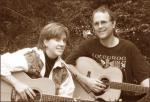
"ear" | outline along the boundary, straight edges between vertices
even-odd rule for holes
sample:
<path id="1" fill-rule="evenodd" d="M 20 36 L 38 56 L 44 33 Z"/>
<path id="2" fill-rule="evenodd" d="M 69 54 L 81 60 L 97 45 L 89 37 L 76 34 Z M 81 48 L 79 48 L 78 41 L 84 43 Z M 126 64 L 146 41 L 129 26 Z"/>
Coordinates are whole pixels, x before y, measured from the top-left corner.
<path id="1" fill-rule="evenodd" d="M 48 41 L 46 40 L 43 41 L 45 47 L 49 46 L 48 45 Z"/>

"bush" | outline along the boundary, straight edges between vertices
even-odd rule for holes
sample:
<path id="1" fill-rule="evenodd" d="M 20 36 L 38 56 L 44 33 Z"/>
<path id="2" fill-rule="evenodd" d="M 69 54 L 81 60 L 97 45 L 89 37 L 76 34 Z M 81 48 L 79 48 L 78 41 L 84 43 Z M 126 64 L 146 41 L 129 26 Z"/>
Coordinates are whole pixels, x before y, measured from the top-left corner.
<path id="1" fill-rule="evenodd" d="M 38 35 L 40 30 L 44 25 L 50 21 L 58 21 L 64 24 L 69 28 L 70 32 L 70 43 L 67 47 L 65 55 L 66 56 L 72 51 L 70 50 L 74 48 L 81 42 L 79 41 L 85 40 L 82 35 L 83 31 L 88 30 L 93 31 L 91 24 L 91 16 L 93 9 L 97 8 L 99 6 L 104 4 L 109 6 L 112 10 L 116 12 L 117 16 L 117 36 L 130 40 L 138 46 L 141 51 L 146 57 L 146 59 L 150 61 L 149 59 L 150 57 L 150 41 L 149 43 L 150 36 L 149 31 L 150 33 L 149 10 L 149 0 L 16 0 L 15 2 L 12 0 L 1 0 L 0 3 L 0 22 L 1 20 L 0 29 L 1 46 L 0 49 L 1 53 L 3 53 L 9 51 L 11 52 L 24 47 L 31 47 L 36 45 L 39 35 Z"/>

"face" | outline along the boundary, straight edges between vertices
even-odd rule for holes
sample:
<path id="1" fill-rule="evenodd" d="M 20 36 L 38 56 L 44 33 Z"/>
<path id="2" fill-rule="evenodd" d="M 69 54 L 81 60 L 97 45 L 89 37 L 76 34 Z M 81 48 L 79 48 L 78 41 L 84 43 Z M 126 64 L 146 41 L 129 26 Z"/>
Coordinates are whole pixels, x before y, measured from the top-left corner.
<path id="1" fill-rule="evenodd" d="M 112 35 L 113 33 L 113 28 L 115 28 L 115 22 L 112 22 L 110 19 L 110 17 L 108 13 L 106 12 L 96 12 L 93 17 L 93 27 L 95 31 L 95 34 L 101 39 L 106 39 Z"/>
<path id="2" fill-rule="evenodd" d="M 62 55 L 65 49 L 66 43 L 66 34 L 61 34 L 63 35 L 59 38 L 54 38 L 49 40 L 45 40 L 44 43 L 46 47 L 46 52 L 49 57 L 54 58 L 55 58 Z"/>

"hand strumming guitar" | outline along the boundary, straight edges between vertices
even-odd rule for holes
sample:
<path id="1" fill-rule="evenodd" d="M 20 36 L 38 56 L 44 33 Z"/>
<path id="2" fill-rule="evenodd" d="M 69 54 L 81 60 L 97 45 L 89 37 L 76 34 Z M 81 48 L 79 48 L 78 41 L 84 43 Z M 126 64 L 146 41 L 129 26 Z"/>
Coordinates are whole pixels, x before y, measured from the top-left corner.
<path id="1" fill-rule="evenodd" d="M 2 79 L 11 84 L 15 89 L 20 96 L 21 99 L 25 101 L 29 101 L 28 100 L 27 94 L 31 99 L 35 99 L 34 98 L 36 95 L 32 89 L 27 85 L 21 82 L 14 77 L 15 76 L 10 75 L 8 76 L 2 77 Z"/>
<path id="2" fill-rule="evenodd" d="M 76 68 L 72 65 L 68 64 L 67 67 L 79 81 L 81 81 L 90 88 L 90 91 L 91 89 L 94 93 L 98 93 L 104 90 L 105 90 L 106 86 L 107 85 L 102 84 L 104 83 L 98 79 L 89 78 L 85 76 L 78 72 Z"/>
<path id="3" fill-rule="evenodd" d="M 86 80 L 86 84 L 94 93 L 98 93 L 105 90 L 106 89 L 106 85 L 102 84 L 104 83 L 98 79 L 88 78 L 87 76 Z"/>
<path id="4" fill-rule="evenodd" d="M 18 82 L 14 84 L 14 87 L 15 89 L 21 97 L 21 99 L 24 99 L 22 100 L 28 101 L 28 99 L 27 94 L 31 99 L 35 99 L 34 98 L 36 95 L 32 89 L 27 85 L 19 81 Z"/>

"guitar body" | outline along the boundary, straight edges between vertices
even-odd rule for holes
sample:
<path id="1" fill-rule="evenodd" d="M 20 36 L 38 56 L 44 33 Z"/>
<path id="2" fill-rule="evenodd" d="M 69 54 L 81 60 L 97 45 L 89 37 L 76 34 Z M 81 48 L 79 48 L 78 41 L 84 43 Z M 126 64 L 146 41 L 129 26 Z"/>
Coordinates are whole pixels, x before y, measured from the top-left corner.
<path id="1" fill-rule="evenodd" d="M 123 78 L 123 76 L 121 70 L 117 68 L 113 67 L 108 68 L 104 69 L 95 61 L 93 59 L 86 57 L 81 57 L 77 60 L 77 64 L 76 66 L 80 73 L 81 73 L 86 76 L 88 76 L 92 78 L 98 78 L 100 80 L 106 79 L 111 82 L 117 82 L 121 83 Z M 79 81 L 75 80 L 75 84 L 76 88 L 75 87 L 74 97 L 78 98 L 91 100 L 95 100 L 95 98 L 100 98 L 106 101 L 115 101 L 119 99 L 121 92 L 121 90 L 109 88 L 109 86 L 104 93 L 100 95 L 94 95 L 93 97 L 93 92 L 87 92 L 80 83 Z"/>
<path id="2" fill-rule="evenodd" d="M 26 74 L 23 72 L 17 72 L 13 74 L 16 78 L 24 83 L 26 83 L 28 85 L 34 90 L 34 89 L 38 91 L 42 94 L 53 95 L 55 95 L 55 86 L 53 81 L 47 78 L 44 78 L 32 79 Z M 4 81 L 2 79 L 1 81 L 1 96 L 0 101 L 2 102 L 7 101 L 11 101 L 11 99 L 13 92 L 14 88 L 10 85 Z"/>

